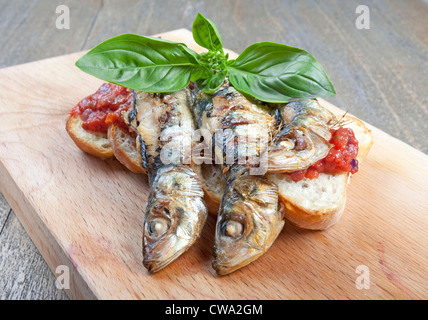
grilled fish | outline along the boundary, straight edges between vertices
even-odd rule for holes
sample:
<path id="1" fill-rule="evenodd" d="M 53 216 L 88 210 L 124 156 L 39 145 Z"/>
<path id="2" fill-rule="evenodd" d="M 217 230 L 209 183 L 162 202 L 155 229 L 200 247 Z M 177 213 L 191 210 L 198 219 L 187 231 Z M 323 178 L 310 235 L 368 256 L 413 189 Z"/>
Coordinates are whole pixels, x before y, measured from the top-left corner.
<path id="1" fill-rule="evenodd" d="M 228 172 L 226 189 L 221 204 L 215 231 L 213 268 L 221 275 L 230 273 L 254 261 L 268 250 L 284 227 L 283 208 L 278 201 L 278 188 L 275 184 L 261 176 L 250 175 L 248 167 L 240 165 L 232 165 Z"/>
<path id="2" fill-rule="evenodd" d="M 214 136 L 215 146 L 220 148 L 220 162 L 218 162 L 218 152 L 214 151 L 213 159 L 223 168 L 226 180 L 226 189 L 221 202 L 216 225 L 213 255 L 214 253 L 213 267 L 219 275 L 228 274 L 246 265 L 261 256 L 272 244 L 284 226 L 283 209 L 279 207 L 277 186 L 260 175 L 252 174 L 251 170 L 260 166 L 262 161 L 260 157 L 267 149 L 270 137 L 275 129 L 276 121 L 266 106 L 255 101 L 251 101 L 237 91 L 226 81 L 218 91 L 211 96 L 199 91 L 194 106 L 194 112 L 199 128 L 207 130 Z M 232 150 L 230 157 L 226 156 L 230 150 Z M 216 138 L 221 135 L 220 139 Z"/>
<path id="3" fill-rule="evenodd" d="M 297 99 L 283 105 L 277 106 L 276 115 L 278 122 L 282 127 L 281 131 L 275 136 L 268 150 L 268 172 L 285 173 L 305 169 L 320 160 L 326 157 L 331 147 L 329 143 L 331 137 L 330 128 L 332 123 L 336 121 L 335 117 L 331 112 L 324 108 L 314 99 Z"/>
<path id="4" fill-rule="evenodd" d="M 134 109 L 123 115 L 129 125 L 135 129 L 138 135 L 137 142 L 137 147 L 142 156 L 142 164 L 147 170 L 149 178 L 150 191 L 146 207 L 143 236 L 143 264 L 151 272 L 155 272 L 163 268 L 173 261 L 189 248 L 198 238 L 206 221 L 207 210 L 203 200 L 203 190 L 198 177 L 192 169 L 190 163 L 191 134 L 195 128 L 192 112 L 189 108 L 191 101 L 190 89 L 188 88 L 169 94 L 156 94 L 134 91 Z"/>
<path id="5" fill-rule="evenodd" d="M 201 91 L 196 96 L 194 107 L 194 113 L 199 129 L 208 131 L 212 136 L 213 144 L 214 148 L 213 153 L 213 160 L 226 170 L 231 164 L 240 163 L 254 168 L 259 166 L 263 160 L 261 158 L 269 143 L 270 138 L 276 127 L 276 118 L 272 116 L 268 106 L 258 101 L 251 101 L 233 88 L 226 80 L 222 87 L 213 95 L 209 95 Z"/>

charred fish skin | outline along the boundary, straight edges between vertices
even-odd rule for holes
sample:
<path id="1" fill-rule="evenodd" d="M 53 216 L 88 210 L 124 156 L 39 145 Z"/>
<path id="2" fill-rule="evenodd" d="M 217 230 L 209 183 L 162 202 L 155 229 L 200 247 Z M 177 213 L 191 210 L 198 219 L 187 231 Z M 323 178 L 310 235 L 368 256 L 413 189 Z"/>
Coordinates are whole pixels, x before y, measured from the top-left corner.
<path id="1" fill-rule="evenodd" d="M 255 161 L 251 161 L 241 164 L 235 153 L 231 163 L 227 162 L 227 157 L 220 160 L 226 180 L 226 189 L 222 199 L 217 219 L 213 250 L 214 259 L 213 266 L 219 276 L 233 272 L 255 260 L 268 250 L 280 233 L 284 225 L 283 208 L 279 206 L 278 191 L 277 186 L 260 175 L 250 175 L 250 169 L 259 164 L 259 157 L 267 150 L 269 140 L 262 143 L 256 133 L 265 132 L 267 136 L 272 136 L 275 129 L 276 121 L 269 108 L 262 104 L 248 99 L 229 85 L 226 81 L 220 89 L 212 95 L 199 92 L 194 105 L 194 113 L 200 127 L 209 130 L 213 136 L 220 130 L 230 129 L 232 133 L 232 138 L 220 140 L 220 150 L 227 150 L 229 141 L 238 142 L 237 154 L 244 148 Z"/>
<path id="2" fill-rule="evenodd" d="M 167 164 L 186 165 L 191 165 L 190 151 L 191 147 L 191 137 L 195 127 L 193 116 L 189 108 L 191 103 L 191 93 L 188 88 L 168 94 L 162 93 L 150 93 L 134 91 L 134 106 L 125 117 L 127 124 L 138 133 L 137 146 L 142 154 L 143 162 L 148 169 L 149 179 L 153 180 L 157 169 Z"/>
<path id="3" fill-rule="evenodd" d="M 213 152 L 215 164 L 220 164 L 224 169 L 237 162 L 255 167 L 259 165 L 261 156 L 267 148 L 270 138 L 275 129 L 276 124 L 276 120 L 269 107 L 265 104 L 245 96 L 239 92 L 226 81 L 218 91 L 211 95 L 205 93 L 201 90 L 197 95 L 194 106 L 194 114 L 199 128 L 207 130 L 211 133 L 214 142 L 213 147 L 221 151 L 220 160 L 217 152 Z"/>
<path id="4" fill-rule="evenodd" d="M 278 190 L 277 185 L 262 177 L 250 175 L 248 168 L 240 165 L 233 165 L 228 172 L 227 184 L 220 208 L 216 225 L 213 253 L 214 259 L 212 264 L 218 275 L 225 275 L 233 272 L 247 265 L 257 259 L 269 249 L 284 227 L 284 209 L 278 200 Z"/>
<path id="5" fill-rule="evenodd" d="M 296 99 L 282 105 L 277 105 L 276 115 L 278 122 L 282 127 L 281 131 L 275 136 L 271 145 L 268 150 L 268 172 L 273 173 L 287 173 L 300 170 L 305 169 L 322 159 L 326 157 L 331 147 L 329 142 L 331 138 L 330 127 L 337 121 L 335 117 L 331 112 L 320 105 L 316 99 Z"/>
<path id="6" fill-rule="evenodd" d="M 200 236 L 208 214 L 203 199 L 203 190 L 198 177 L 192 169 L 187 154 L 191 146 L 185 143 L 191 143 L 191 135 L 195 127 L 193 116 L 189 108 L 191 101 L 190 91 L 188 88 L 169 94 L 156 94 L 141 92 L 134 92 L 134 108 L 125 116 L 129 125 L 137 131 L 137 146 L 143 156 L 143 165 L 146 165 L 149 177 L 150 190 L 145 212 L 143 235 L 143 265 L 151 272 L 157 272 L 169 264 L 190 248 Z"/>

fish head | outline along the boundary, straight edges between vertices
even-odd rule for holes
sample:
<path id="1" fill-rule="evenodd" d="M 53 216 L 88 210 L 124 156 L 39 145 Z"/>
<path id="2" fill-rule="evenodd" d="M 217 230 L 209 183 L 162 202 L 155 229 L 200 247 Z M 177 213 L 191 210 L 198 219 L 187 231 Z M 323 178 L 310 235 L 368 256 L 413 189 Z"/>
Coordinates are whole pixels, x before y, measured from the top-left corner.
<path id="1" fill-rule="evenodd" d="M 282 229 L 284 224 L 282 208 L 279 208 L 277 190 L 277 186 L 269 181 L 259 176 L 253 176 L 247 175 L 236 180 L 229 186 L 222 200 L 215 233 L 214 248 L 214 256 L 213 267 L 219 275 L 228 274 L 246 265 L 255 260 L 267 251 Z"/>
<path id="2" fill-rule="evenodd" d="M 155 186 L 151 191 L 147 204 L 143 233 L 143 265 L 151 272 L 155 272 L 163 268 L 176 259 L 192 245 L 200 235 L 207 216 L 207 210 L 202 198 L 203 193 L 195 183 L 193 175 L 185 177 L 176 172 L 167 172 L 153 181 Z"/>

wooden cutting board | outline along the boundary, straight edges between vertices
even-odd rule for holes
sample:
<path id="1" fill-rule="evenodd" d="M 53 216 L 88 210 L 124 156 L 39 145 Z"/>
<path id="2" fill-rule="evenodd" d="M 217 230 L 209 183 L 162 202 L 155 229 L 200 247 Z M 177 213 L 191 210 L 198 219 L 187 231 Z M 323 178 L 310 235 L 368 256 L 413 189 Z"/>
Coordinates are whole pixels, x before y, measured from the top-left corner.
<path id="1" fill-rule="evenodd" d="M 179 259 L 159 273 L 150 275 L 142 265 L 141 241 L 145 203 L 148 192 L 146 177 L 129 172 L 115 160 L 101 160 L 80 152 L 64 130 L 67 113 L 79 100 L 95 91 L 102 82 L 78 70 L 73 64 L 83 53 L 78 53 L 7 68 L 0 70 L 0 189 L 54 273 L 61 264 L 69 267 L 71 283 L 67 292 L 70 298 L 129 299 L 428 299 L 428 156 L 381 131 L 370 126 L 374 137 L 374 145 L 366 160 L 349 185 L 347 206 L 344 215 L 336 225 L 325 231 L 302 230 L 288 224 L 266 255 L 244 268 L 227 276 L 217 277 L 211 266 L 213 237 L 215 218 L 210 216 L 200 241 Z M 188 31 L 183 29 L 163 34 L 163 38 L 187 43 L 192 49 L 199 50 Z M 368 288 L 360 288 L 362 275 Z"/>

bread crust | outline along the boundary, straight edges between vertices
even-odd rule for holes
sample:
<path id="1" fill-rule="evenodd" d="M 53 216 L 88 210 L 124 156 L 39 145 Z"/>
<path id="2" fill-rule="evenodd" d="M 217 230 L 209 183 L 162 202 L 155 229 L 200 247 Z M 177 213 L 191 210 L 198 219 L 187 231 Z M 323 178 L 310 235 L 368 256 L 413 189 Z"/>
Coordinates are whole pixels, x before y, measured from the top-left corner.
<path id="1" fill-rule="evenodd" d="M 146 170 L 142 166 L 141 155 L 139 154 L 137 149 L 133 150 L 134 146 L 132 144 L 132 138 L 129 132 L 128 132 L 119 126 L 114 124 L 109 126 L 107 136 L 111 146 L 114 155 L 119 162 L 132 172 L 141 174 L 145 174 Z M 124 143 L 128 144 L 128 148 L 124 147 Z M 132 149 L 132 152 L 128 151 Z"/>
<path id="2" fill-rule="evenodd" d="M 217 215 L 219 210 L 222 196 L 222 193 L 217 193 L 213 189 L 209 187 L 209 182 L 205 179 L 207 179 L 206 175 L 202 173 L 202 165 L 199 165 L 192 163 L 192 168 L 199 178 L 201 182 L 204 193 L 204 201 L 208 209 L 208 212 L 213 215 Z M 219 184 L 223 184 L 223 181 L 216 181 L 213 183 Z"/>
<path id="3" fill-rule="evenodd" d="M 219 210 L 221 201 L 216 194 L 210 191 L 202 181 L 202 186 L 204 193 L 204 200 L 210 214 L 215 215 L 217 215 Z"/>
<path id="4" fill-rule="evenodd" d="M 347 116 L 345 120 L 350 121 L 350 125 L 346 125 L 343 127 L 348 127 L 352 128 L 356 137 L 359 142 L 359 147 L 357 156 L 357 160 L 361 163 L 367 156 L 373 144 L 373 137 L 371 131 L 364 123 L 364 122 L 359 119 L 352 116 Z"/>
<path id="5" fill-rule="evenodd" d="M 98 132 L 88 131 L 82 128 L 83 120 L 78 116 L 70 116 L 66 123 L 66 130 L 78 148 L 84 152 L 93 155 L 97 157 L 106 159 L 114 156 L 113 151 L 107 138 L 107 134 Z"/>

